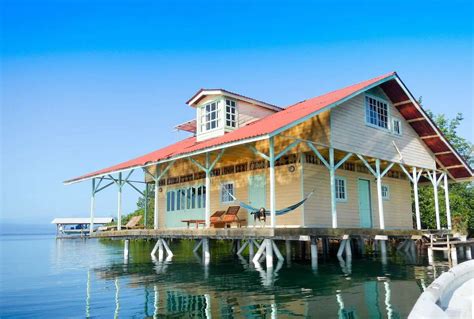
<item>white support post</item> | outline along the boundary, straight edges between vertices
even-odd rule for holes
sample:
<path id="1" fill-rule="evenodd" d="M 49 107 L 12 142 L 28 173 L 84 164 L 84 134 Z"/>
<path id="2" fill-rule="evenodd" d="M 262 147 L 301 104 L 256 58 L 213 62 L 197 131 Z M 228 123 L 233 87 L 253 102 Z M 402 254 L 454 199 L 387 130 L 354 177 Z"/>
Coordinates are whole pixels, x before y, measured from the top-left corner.
<path id="1" fill-rule="evenodd" d="M 266 244 L 265 239 L 258 248 L 257 253 L 255 255 L 252 259 L 253 262 L 255 263 L 259 262 L 259 260 L 266 248 Z"/>
<path id="2" fill-rule="evenodd" d="M 270 240 L 272 244 L 273 251 L 275 254 L 277 258 L 280 262 L 284 261 L 284 258 L 279 249 L 274 240 Z"/>
<path id="3" fill-rule="evenodd" d="M 205 227 L 208 228 L 210 227 L 210 214 L 211 216 L 210 210 L 211 180 L 211 170 L 209 169 L 210 163 L 210 154 L 206 152 L 206 172 L 205 185 L 206 189 L 205 200 L 206 200 L 205 207 Z"/>
<path id="4" fill-rule="evenodd" d="M 265 243 L 266 260 L 266 262 L 267 272 L 269 268 L 273 268 L 273 251 L 272 240 L 270 239 L 266 239 L 264 245 Z"/>
<path id="5" fill-rule="evenodd" d="M 436 170 L 433 170 L 432 182 L 434 191 L 434 199 L 435 209 L 436 221 L 437 229 L 439 230 L 441 229 L 440 218 L 439 206 L 438 193 L 438 185 L 436 173 Z"/>
<path id="6" fill-rule="evenodd" d="M 352 256 L 351 244 L 351 240 L 350 238 L 346 241 L 345 248 L 345 252 L 346 258 L 348 258 Z"/>
<path id="7" fill-rule="evenodd" d="M 94 224 L 95 206 L 95 199 L 96 187 L 95 178 L 93 178 L 92 181 L 92 189 L 91 198 L 90 217 L 90 225 L 89 234 L 92 235 L 93 233 Z"/>
<path id="8" fill-rule="evenodd" d="M 421 231 L 421 217 L 419 205 L 419 199 L 418 186 L 419 176 L 418 176 L 416 167 L 413 167 L 412 176 L 413 188 L 414 192 L 415 210 L 417 229 Z"/>
<path id="9" fill-rule="evenodd" d="M 121 226 L 122 210 L 122 186 L 123 188 L 122 181 L 122 173 L 119 173 L 118 184 L 118 198 L 117 217 L 117 230 L 121 230 Z"/>
<path id="10" fill-rule="evenodd" d="M 338 224 L 337 223 L 337 207 L 335 189 L 335 165 L 334 150 L 331 146 L 331 148 L 329 148 L 329 161 L 330 161 L 329 165 L 330 183 L 331 205 L 332 227 L 333 228 L 337 228 Z"/>
<path id="11" fill-rule="evenodd" d="M 159 180 L 155 179 L 154 192 L 154 229 L 158 229 L 159 227 Z"/>
<path id="12" fill-rule="evenodd" d="M 447 226 L 450 231 L 452 229 L 451 218 L 450 203 L 449 196 L 449 192 L 448 175 L 446 171 L 444 174 L 444 184 L 445 200 L 446 208 Z"/>
<path id="13" fill-rule="evenodd" d="M 275 177 L 275 156 L 274 141 L 274 137 L 270 137 L 269 142 L 269 153 L 270 165 L 269 169 L 270 177 L 270 211 L 271 227 L 275 227 L 276 225 L 276 210 Z"/>
<path id="14" fill-rule="evenodd" d="M 253 239 L 249 239 L 249 258 L 250 260 L 253 259 L 254 255 L 254 241 Z"/>
<path id="15" fill-rule="evenodd" d="M 344 252 L 345 247 L 347 239 L 346 241 L 346 239 L 342 239 L 340 243 L 340 245 L 337 253 L 337 257 L 341 257 Z"/>
<path id="16" fill-rule="evenodd" d="M 208 265 L 210 261 L 210 251 L 209 242 L 209 238 L 203 238 L 202 241 L 203 241 L 202 248 L 202 253 L 203 263 L 204 265 Z"/>
<path id="17" fill-rule="evenodd" d="M 315 237 L 311 237 L 311 260 L 312 268 L 313 270 L 317 270 L 318 266 L 318 255 L 317 244 L 317 240 Z"/>
<path id="18" fill-rule="evenodd" d="M 376 159 L 375 163 L 376 165 L 376 170 L 377 190 L 378 205 L 379 217 L 379 223 L 380 229 L 385 229 L 384 218 L 383 204 L 382 191 L 382 177 L 380 165 L 380 159 Z"/>
<path id="19" fill-rule="evenodd" d="M 128 260 L 129 256 L 129 246 L 130 240 L 128 239 L 126 239 L 124 243 L 124 259 L 127 260 Z"/>

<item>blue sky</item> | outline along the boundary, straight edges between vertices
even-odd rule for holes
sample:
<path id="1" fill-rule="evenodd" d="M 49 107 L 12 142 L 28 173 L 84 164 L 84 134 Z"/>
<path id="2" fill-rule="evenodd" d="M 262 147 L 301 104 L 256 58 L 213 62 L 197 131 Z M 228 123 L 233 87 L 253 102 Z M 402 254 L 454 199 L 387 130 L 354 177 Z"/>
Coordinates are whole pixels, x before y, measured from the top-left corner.
<path id="1" fill-rule="evenodd" d="M 391 71 L 396 70 L 415 96 L 423 96 L 425 107 L 452 117 L 459 111 L 466 116 L 459 133 L 473 141 L 473 9 L 470 1 L 337 1 L 139 1 L 48 1 L 0 0 L 1 22 L 1 213 L 3 222 L 46 223 L 55 216 L 88 216 L 89 210 L 90 182 L 64 187 L 61 181 L 152 151 L 180 138 L 171 128 L 195 115 L 184 103 L 200 87 L 221 87 L 282 106 Z M 111 188 L 98 195 L 97 215 L 106 216 L 116 214 L 116 190 Z M 124 209 L 129 212 L 134 208 L 137 197 L 133 190 L 127 189 L 124 195 Z"/>

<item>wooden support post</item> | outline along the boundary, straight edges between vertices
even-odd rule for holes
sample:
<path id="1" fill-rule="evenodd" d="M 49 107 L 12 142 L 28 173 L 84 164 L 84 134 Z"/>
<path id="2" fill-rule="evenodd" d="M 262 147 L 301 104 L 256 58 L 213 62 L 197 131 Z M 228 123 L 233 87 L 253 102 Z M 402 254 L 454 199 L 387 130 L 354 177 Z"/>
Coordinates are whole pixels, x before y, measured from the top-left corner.
<path id="1" fill-rule="evenodd" d="M 202 241 L 203 241 L 202 248 L 202 253 L 203 261 L 204 265 L 208 265 L 210 261 L 210 251 L 209 238 L 203 238 Z"/>
<path id="2" fill-rule="evenodd" d="M 472 250 L 470 245 L 466 245 L 468 246 L 465 246 L 465 255 L 467 260 L 471 260 L 472 258 Z"/>
<path id="3" fill-rule="evenodd" d="M 93 178 L 92 181 L 92 189 L 91 198 L 90 217 L 90 225 L 89 234 L 92 235 L 93 233 L 94 224 L 95 206 L 95 199 L 96 187 L 95 178 Z"/>
<path id="4" fill-rule="evenodd" d="M 274 240 L 270 240 L 272 244 L 273 251 L 279 261 L 284 261 L 283 255 L 281 253 L 279 249 Z"/>
<path id="5" fill-rule="evenodd" d="M 434 259 L 434 255 L 432 247 L 428 247 L 428 251 L 427 252 L 428 256 L 428 260 L 429 264 L 433 264 Z"/>
<path id="6" fill-rule="evenodd" d="M 205 227 L 208 228 L 210 227 L 210 217 L 211 213 L 210 213 L 211 183 L 211 170 L 209 169 L 210 163 L 210 154 L 206 152 L 206 170 L 205 185 L 206 189 L 205 200 L 206 200 L 205 207 Z"/>
<path id="7" fill-rule="evenodd" d="M 379 228 L 381 229 L 385 229 L 384 218 L 383 202 L 382 193 L 382 177 L 380 165 L 380 159 L 376 159 L 376 171 L 377 191 L 378 206 L 379 218 Z"/>
<path id="8" fill-rule="evenodd" d="M 382 264 L 386 264 L 387 262 L 387 253 L 386 240 L 381 240 L 379 241 L 380 245 L 381 255 Z"/>
<path id="9" fill-rule="evenodd" d="M 122 210 L 122 186 L 123 188 L 122 181 L 122 173 L 119 173 L 118 184 L 118 198 L 117 219 L 117 230 L 121 230 L 121 226 Z"/>
<path id="10" fill-rule="evenodd" d="M 419 178 L 416 167 L 413 167 L 412 178 L 414 195 L 415 207 L 415 212 L 417 228 L 419 230 L 421 230 L 421 218 L 419 205 L 419 201 L 418 184 Z"/>
<path id="11" fill-rule="evenodd" d="M 330 184 L 331 206 L 331 208 L 332 228 L 337 228 L 337 207 L 335 189 L 335 165 L 334 150 L 331 146 L 331 148 L 329 148 L 329 166 Z"/>
<path id="12" fill-rule="evenodd" d="M 317 270 L 318 266 L 318 253 L 317 244 L 317 240 L 315 237 L 311 237 L 311 262 L 312 268 L 313 270 Z"/>
<path id="13" fill-rule="evenodd" d="M 436 170 L 433 170 L 433 176 L 431 181 L 432 181 L 434 193 L 434 199 L 435 209 L 436 221 L 437 229 L 439 230 L 441 229 L 440 218 L 439 204 L 438 195 L 438 185 L 437 181 Z"/>
<path id="14" fill-rule="evenodd" d="M 455 245 L 452 245 L 450 249 L 451 260 L 452 262 L 452 266 L 456 266 L 458 263 L 457 254 L 457 250 Z"/>
<path id="15" fill-rule="evenodd" d="M 449 191 L 448 176 L 446 171 L 444 174 L 444 189 L 445 197 L 446 213 L 447 223 L 447 227 L 450 231 L 452 228 L 451 215 L 450 206 Z"/>
<path id="16" fill-rule="evenodd" d="M 128 239 L 126 239 L 124 243 L 124 259 L 127 260 L 128 260 L 129 256 L 129 248 L 130 240 Z"/>
<path id="17" fill-rule="evenodd" d="M 351 243 L 351 239 L 349 239 L 351 238 L 347 239 L 345 246 L 345 251 L 346 257 L 351 257 L 352 255 Z"/>
<path id="18" fill-rule="evenodd" d="M 285 244 L 286 258 L 288 263 L 292 262 L 291 261 L 292 254 L 291 253 L 291 241 L 289 240 L 285 240 Z"/>
<path id="19" fill-rule="evenodd" d="M 270 178 L 269 176 L 270 188 L 270 214 L 271 224 L 270 222 L 271 227 L 275 227 L 276 225 L 276 205 L 275 182 L 275 156 L 274 141 L 274 137 L 270 137 L 269 142 L 269 172 Z"/>
<path id="20" fill-rule="evenodd" d="M 342 239 L 340 243 L 340 245 L 337 253 L 337 257 L 341 257 L 344 252 L 345 247 L 346 243 L 346 239 Z"/>
<path id="21" fill-rule="evenodd" d="M 164 247 L 167 253 L 168 257 L 172 257 L 173 255 L 173 254 L 170 248 L 167 243 L 163 238 L 162 240 L 161 240 Z"/>
<path id="22" fill-rule="evenodd" d="M 262 246 L 265 245 L 266 258 L 266 262 L 267 272 L 269 268 L 273 268 L 273 252 L 272 241 L 269 239 L 265 239 L 265 243 L 262 244 Z"/>
<path id="23" fill-rule="evenodd" d="M 148 183 L 145 183 L 144 198 L 144 206 L 144 228 L 147 228 L 148 210 Z"/>
<path id="24" fill-rule="evenodd" d="M 255 255 L 252 260 L 254 262 L 258 262 L 264 251 L 265 251 L 266 245 L 265 241 L 263 241 L 258 249 L 256 254 Z"/>
<path id="25" fill-rule="evenodd" d="M 249 259 L 252 260 L 255 254 L 254 249 L 254 241 L 255 240 L 251 239 L 249 241 Z"/>
<path id="26" fill-rule="evenodd" d="M 202 245 L 202 239 L 200 240 L 198 240 L 195 245 L 193 249 L 193 253 L 194 252 L 196 253 Z"/>
<path id="27" fill-rule="evenodd" d="M 154 188 L 154 229 L 159 229 L 159 180 L 156 179 L 155 181 Z"/>
<path id="28" fill-rule="evenodd" d="M 242 246 L 241 246 L 237 252 L 237 255 L 241 255 L 246 248 L 249 244 L 250 240 L 249 240 L 245 242 L 244 242 Z"/>

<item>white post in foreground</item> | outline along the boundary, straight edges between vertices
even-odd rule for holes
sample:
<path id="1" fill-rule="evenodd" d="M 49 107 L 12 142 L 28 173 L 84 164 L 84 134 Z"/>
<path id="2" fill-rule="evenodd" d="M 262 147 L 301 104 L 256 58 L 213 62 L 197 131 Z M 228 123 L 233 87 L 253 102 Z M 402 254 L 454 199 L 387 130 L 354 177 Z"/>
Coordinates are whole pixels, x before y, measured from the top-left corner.
<path id="1" fill-rule="evenodd" d="M 269 142 L 269 155 L 270 165 L 269 169 L 270 173 L 270 209 L 271 227 L 275 227 L 276 225 L 276 214 L 275 181 L 275 156 L 274 141 L 274 137 L 270 137 Z"/>
<path id="2" fill-rule="evenodd" d="M 206 190 L 205 197 L 205 227 L 208 228 L 210 227 L 210 217 L 211 213 L 210 209 L 211 181 L 210 156 L 210 153 L 206 153 L 206 166 L 205 188 L 206 186 L 205 192 Z"/>
<path id="3" fill-rule="evenodd" d="M 379 221 L 380 229 L 385 229 L 384 220 L 383 202 L 382 193 L 382 176 L 380 166 L 380 159 L 376 159 L 375 163 L 376 165 L 376 170 L 377 190 L 378 205 L 379 215 Z"/>
<path id="4" fill-rule="evenodd" d="M 332 227 L 333 228 L 337 228 L 338 224 L 337 223 L 337 207 L 335 189 L 335 165 L 334 150 L 331 146 L 331 148 L 329 148 L 329 165 L 330 183 L 331 205 Z"/>
<path id="5" fill-rule="evenodd" d="M 414 194 L 415 207 L 415 211 L 417 228 L 419 230 L 421 230 L 421 218 L 419 204 L 418 184 L 418 180 L 417 171 L 416 167 L 413 167 L 412 178 Z"/>
<path id="6" fill-rule="evenodd" d="M 451 222 L 450 202 L 449 197 L 449 190 L 448 177 L 446 171 L 444 174 L 444 187 L 445 197 L 447 224 L 448 229 L 451 230 L 452 227 Z"/>
<path id="7" fill-rule="evenodd" d="M 90 225 L 89 234 L 92 235 L 93 233 L 94 224 L 95 206 L 95 194 L 96 188 L 95 190 L 96 185 L 95 182 L 95 178 L 93 178 L 92 181 L 92 189 L 91 198 L 90 217 Z"/>
<path id="8" fill-rule="evenodd" d="M 121 230 L 121 226 L 122 208 L 122 173 L 119 173 L 118 186 L 118 201 L 117 220 L 117 230 Z"/>
<path id="9" fill-rule="evenodd" d="M 434 192 L 434 201 L 435 207 L 436 221 L 437 229 L 439 230 L 441 229 L 440 220 L 439 204 L 438 195 L 438 185 L 436 173 L 436 170 L 433 170 L 433 176 L 432 181 Z"/>
<path id="10" fill-rule="evenodd" d="M 158 221 L 159 215 L 158 216 L 159 209 L 159 181 L 157 180 L 155 180 L 154 191 L 154 229 L 158 229 L 159 227 L 159 219 Z"/>

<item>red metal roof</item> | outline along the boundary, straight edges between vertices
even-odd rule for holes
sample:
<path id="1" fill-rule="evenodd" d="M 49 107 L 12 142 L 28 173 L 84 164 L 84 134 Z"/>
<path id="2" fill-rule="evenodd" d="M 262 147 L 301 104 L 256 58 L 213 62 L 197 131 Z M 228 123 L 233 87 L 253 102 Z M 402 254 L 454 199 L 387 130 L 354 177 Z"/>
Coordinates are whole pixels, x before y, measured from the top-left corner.
<path id="1" fill-rule="evenodd" d="M 326 108 L 334 106 L 374 86 L 381 85 L 391 99 L 394 98 L 393 103 L 397 103 L 398 100 L 403 101 L 408 99 L 408 97 L 401 88 L 397 88 L 393 85 L 398 77 L 395 72 L 393 72 L 338 90 L 313 98 L 292 105 L 283 110 L 270 115 L 224 135 L 199 142 L 196 141 L 196 137 L 190 137 L 171 145 L 140 157 L 82 176 L 64 182 L 69 183 L 101 175 L 144 165 L 203 150 L 222 145 L 258 137 L 262 137 L 284 129 L 292 124 L 303 121 L 307 117 Z M 403 112 L 404 104 L 398 109 L 407 119 L 423 115 L 413 111 L 409 114 Z M 427 143 L 428 147 L 433 148 L 437 147 L 438 143 L 442 144 L 445 149 L 449 151 L 451 146 L 441 139 L 432 147 Z M 472 170 L 467 166 L 462 174 L 458 173 L 460 178 L 472 176 Z M 458 167 L 457 169 L 449 172 L 459 172 Z M 452 153 L 457 159 L 459 155 Z M 412 104 L 412 108 L 417 108 Z M 457 178 L 459 176 L 452 175 Z"/>

